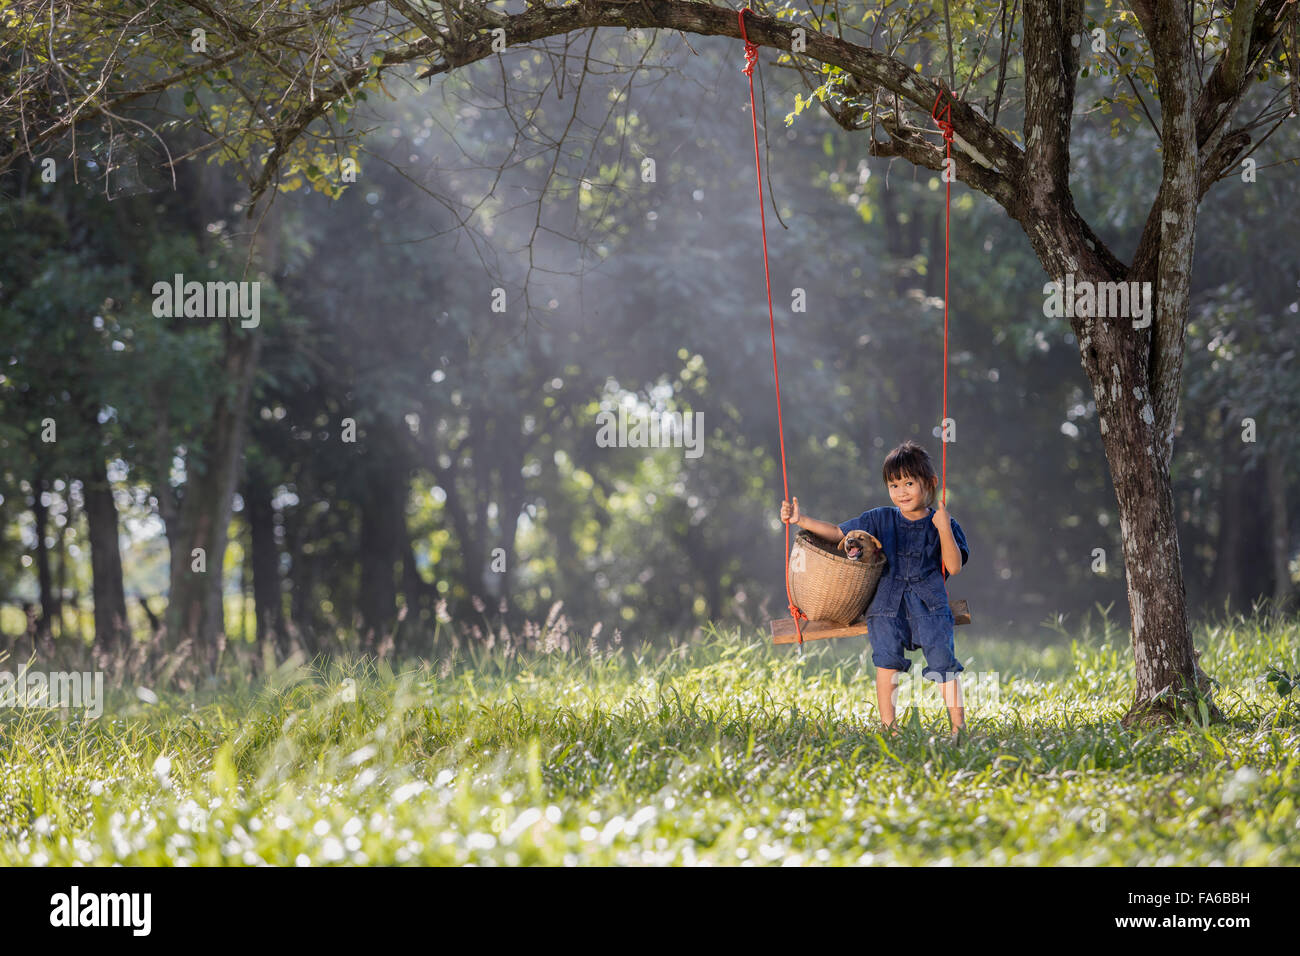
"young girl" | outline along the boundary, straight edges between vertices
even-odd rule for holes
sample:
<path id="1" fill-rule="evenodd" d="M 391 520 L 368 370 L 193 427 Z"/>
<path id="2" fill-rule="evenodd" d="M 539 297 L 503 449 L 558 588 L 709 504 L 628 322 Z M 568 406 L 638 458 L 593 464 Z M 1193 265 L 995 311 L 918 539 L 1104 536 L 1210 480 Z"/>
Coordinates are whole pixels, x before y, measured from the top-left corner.
<path id="1" fill-rule="evenodd" d="M 927 663 L 921 674 L 940 684 L 955 738 L 965 722 L 958 675 L 964 668 L 955 657 L 952 616 L 941 567 L 951 576 L 959 573 L 970 554 L 963 530 L 940 503 L 935 509 L 938 478 L 928 453 L 918 444 L 908 440 L 887 454 L 882 474 L 895 507 L 877 507 L 838 525 L 801 515 L 797 498 L 781 504 L 781 521 L 792 523 L 834 544 L 852 530 L 864 530 L 880 540 L 887 562 L 874 597 L 867 611 L 868 633 L 872 648 L 872 661 L 877 670 L 877 702 L 884 726 L 895 731 L 895 685 L 900 671 L 909 671 L 912 663 L 903 652 L 922 648 Z"/>

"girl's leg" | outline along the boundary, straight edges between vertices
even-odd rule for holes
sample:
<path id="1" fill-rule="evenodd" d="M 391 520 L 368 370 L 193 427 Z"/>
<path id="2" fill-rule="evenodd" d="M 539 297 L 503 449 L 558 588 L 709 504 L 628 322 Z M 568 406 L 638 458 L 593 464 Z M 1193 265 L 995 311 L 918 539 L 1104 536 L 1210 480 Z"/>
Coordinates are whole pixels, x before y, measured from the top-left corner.
<path id="1" fill-rule="evenodd" d="M 877 705 L 883 725 L 888 729 L 895 729 L 898 675 L 909 670 L 912 662 L 905 656 L 903 649 L 911 645 L 911 631 L 902 606 L 893 618 L 884 615 L 868 617 L 873 666 L 876 670 Z"/>
<path id="2" fill-rule="evenodd" d="M 890 669 L 877 666 L 876 671 L 876 684 L 878 708 L 884 727 L 893 727 L 895 720 L 895 714 L 896 684 L 900 671 L 896 669 Z"/>
<path id="3" fill-rule="evenodd" d="M 952 731 L 952 735 L 956 736 L 957 732 L 964 724 L 964 709 L 959 677 L 955 677 L 951 680 L 939 685 L 949 714 Z"/>

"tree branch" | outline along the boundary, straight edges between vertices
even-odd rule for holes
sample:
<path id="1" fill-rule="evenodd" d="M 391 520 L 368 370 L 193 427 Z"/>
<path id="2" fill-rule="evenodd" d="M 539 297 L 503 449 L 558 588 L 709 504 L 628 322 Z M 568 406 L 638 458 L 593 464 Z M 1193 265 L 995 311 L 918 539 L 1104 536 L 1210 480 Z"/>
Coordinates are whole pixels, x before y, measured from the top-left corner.
<path id="1" fill-rule="evenodd" d="M 942 146 L 931 142 L 924 137 L 935 131 L 910 126 L 899 120 L 892 113 L 880 116 L 880 125 L 890 137 L 887 142 L 872 138 L 869 142 L 869 153 L 874 156 L 902 158 L 918 166 L 941 172 L 946 154 Z M 1021 207 L 1016 188 L 1011 181 L 989 168 L 976 163 L 958 151 L 954 151 L 955 173 L 958 179 L 987 194 L 1011 213 Z"/>
<path id="2" fill-rule="evenodd" d="M 1227 132 L 1247 87 L 1278 41 L 1288 0 L 1236 0 L 1228 46 L 1194 104 L 1190 98 L 1190 60 L 1184 46 L 1189 27 L 1183 6 L 1172 0 L 1136 0 L 1133 6 L 1154 53 L 1162 110 L 1163 171 L 1161 187 L 1151 208 L 1128 274 L 1129 281 L 1154 282 L 1156 305 L 1147 374 L 1155 407 L 1154 429 L 1167 463 L 1171 455 L 1185 330 L 1185 313 L 1173 308 L 1188 293 L 1197 204 L 1205 193 L 1249 144 L 1249 134 L 1242 130 Z"/>
<path id="3" fill-rule="evenodd" d="M 1195 109 L 1198 152 L 1204 160 L 1200 177 L 1202 197 L 1214 180 L 1210 177 L 1218 161 L 1230 154 L 1232 143 L 1214 142 L 1229 137 L 1226 133 L 1249 83 L 1280 39 L 1287 0 L 1239 0 L 1234 12 L 1229 47 L 1214 68 L 1208 81 L 1198 97 Z M 1160 236 L 1161 199 L 1158 195 L 1151 208 L 1128 275 L 1129 281 L 1153 281 Z M 1249 21 L 1250 46 L 1241 54 L 1239 43 Z M 1248 8 L 1254 14 L 1249 20 L 1245 15 Z"/>
<path id="4" fill-rule="evenodd" d="M 1078 47 L 1071 44 L 1071 37 L 1077 40 L 1082 24 L 1082 0 L 1026 0 L 1024 11 L 1025 111 L 1024 119 L 1026 200 L 1034 209 L 1045 210 L 1069 193 L 1069 156 L 1075 86 L 1079 63 Z"/>
<path id="5" fill-rule="evenodd" d="M 1161 105 L 1162 178 L 1157 200 L 1159 220 L 1148 219 L 1146 229 L 1157 231 L 1159 238 L 1155 264 L 1154 303 L 1147 366 L 1148 395 L 1134 395 L 1139 402 L 1147 402 L 1152 410 L 1142 417 L 1151 425 L 1153 439 L 1166 469 L 1172 457 L 1174 424 L 1178 403 L 1198 204 L 1201 166 L 1192 78 L 1193 64 L 1187 41 L 1192 27 L 1183 0 L 1135 0 L 1133 8 L 1152 49 Z M 1239 7 L 1253 4 L 1254 0 L 1239 0 Z"/>
<path id="6" fill-rule="evenodd" d="M 598 27 L 665 29 L 740 39 L 739 21 L 735 11 L 720 6 L 691 0 L 660 0 L 630 3 L 625 0 L 584 0 L 566 7 L 535 6 L 524 13 L 501 18 L 508 46 L 522 45 L 554 35 Z M 939 93 L 938 85 L 915 72 L 899 59 L 804 27 L 807 45 L 803 54 L 811 59 L 843 69 L 857 79 L 859 91 L 883 90 L 895 94 L 914 108 L 929 113 Z M 1023 156 L 1018 146 L 1004 133 L 964 102 L 954 101 L 951 119 L 960 141 L 954 143 L 969 152 L 974 159 L 1013 183 L 1018 177 Z M 444 59 L 418 74 L 422 79 L 492 56 L 492 35 L 467 35 L 457 43 L 440 34 L 445 43 Z M 754 44 L 791 52 L 795 25 L 758 15 L 746 15 L 746 35 Z"/>

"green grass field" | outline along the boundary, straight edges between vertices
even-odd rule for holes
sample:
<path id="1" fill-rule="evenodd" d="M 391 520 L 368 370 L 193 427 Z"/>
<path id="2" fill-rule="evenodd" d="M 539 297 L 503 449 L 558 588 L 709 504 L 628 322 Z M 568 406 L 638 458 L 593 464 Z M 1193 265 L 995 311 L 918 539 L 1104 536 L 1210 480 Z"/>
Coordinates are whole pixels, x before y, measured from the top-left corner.
<path id="1" fill-rule="evenodd" d="M 1198 629 L 1196 640 L 1232 725 L 1136 732 L 1118 726 L 1132 696 L 1132 660 L 1126 632 L 1102 625 L 1039 646 L 973 638 L 958 641 L 959 657 L 980 688 L 995 687 L 967 700 L 968 741 L 947 742 L 947 717 L 934 690 L 899 711 L 903 738 L 887 741 L 878 734 L 873 672 L 864 637 L 775 649 L 755 633 L 724 632 L 669 650 L 561 651 L 510 656 L 482 648 L 404 670 L 357 662 L 283 668 L 271 679 L 142 701 L 133 688 L 112 690 L 103 717 L 90 719 L 22 707 L 0 712 L 0 864 L 374 864 L 949 864 L 1300 865 L 1300 693 L 1284 697 L 1264 678 L 1272 665 L 1300 672 L 1300 623 L 1238 617 Z"/>

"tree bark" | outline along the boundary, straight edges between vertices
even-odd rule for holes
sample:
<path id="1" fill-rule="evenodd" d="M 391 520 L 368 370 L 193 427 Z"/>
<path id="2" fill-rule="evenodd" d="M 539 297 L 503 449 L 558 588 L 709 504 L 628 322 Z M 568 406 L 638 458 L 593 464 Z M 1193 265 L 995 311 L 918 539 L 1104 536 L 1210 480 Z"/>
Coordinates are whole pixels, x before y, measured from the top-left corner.
<path id="1" fill-rule="evenodd" d="M 391 467 L 391 462 L 385 461 L 372 470 L 360 511 L 361 517 L 359 554 L 360 568 L 360 591 L 359 602 L 362 624 L 362 647 L 373 652 L 393 630 L 396 615 L 398 568 L 407 539 L 405 524 L 405 508 L 408 491 L 405 469 Z"/>
<path id="2" fill-rule="evenodd" d="M 116 655 L 124 651 L 130 641 L 119 539 L 118 515 L 107 475 L 105 461 L 95 441 L 96 450 L 89 457 L 87 474 L 82 484 L 90 542 L 92 569 L 92 593 L 95 628 L 95 646 L 106 655 Z M 98 429 L 98 421 L 92 420 L 91 424 Z"/>
<path id="3" fill-rule="evenodd" d="M 36 540 L 35 557 L 40 598 L 41 613 L 36 628 L 36 636 L 48 636 L 51 632 L 51 623 L 57 615 L 57 607 L 54 596 L 50 565 L 49 549 L 46 544 L 46 536 L 48 524 L 48 507 L 42 499 L 48 483 L 43 473 L 38 475 L 33 483 L 33 507 L 34 529 Z"/>
<path id="4" fill-rule="evenodd" d="M 168 638 L 173 647 L 184 641 L 193 641 L 195 652 L 205 655 L 210 672 L 216 668 L 218 635 L 224 634 L 224 610 L 222 604 L 222 571 L 242 443 L 245 417 L 262 338 L 259 328 L 244 330 L 230 323 L 226 327 L 226 343 L 223 380 L 230 384 L 215 397 L 213 413 L 207 428 L 202 459 L 192 451 L 187 460 L 187 475 L 179 518 L 183 537 L 178 544 L 181 560 L 172 562 L 167 619 Z M 205 573 L 192 571 L 194 549 L 204 549 Z"/>
<path id="5" fill-rule="evenodd" d="M 270 645 L 279 660 L 283 660 L 289 653 L 284 621 L 283 600 L 279 567 L 279 553 L 275 538 L 274 511 L 271 498 L 272 489 L 261 466 L 250 466 L 245 488 L 245 515 L 250 531 L 250 544 L 257 641 L 260 646 Z"/>
<path id="6" fill-rule="evenodd" d="M 71 495 L 65 495 L 66 510 L 64 523 L 58 527 L 56 539 L 56 549 L 58 561 L 58 570 L 55 589 L 59 637 L 61 639 L 67 636 L 66 623 L 67 610 L 64 599 L 66 592 L 68 565 L 67 536 L 69 528 L 73 525 L 74 517 Z M 80 623 L 74 618 L 74 633 L 80 636 Z"/>
<path id="7" fill-rule="evenodd" d="M 501 529 L 501 544 L 506 554 L 505 569 L 500 574 L 500 595 L 509 599 L 512 592 L 515 575 L 520 560 L 516 547 L 519 520 L 526 498 L 525 482 L 522 473 L 524 456 L 522 444 L 515 444 L 500 466 L 500 483 L 502 492 L 500 501 L 499 522 Z"/>
<path id="8" fill-rule="evenodd" d="M 453 461 L 452 466 L 444 470 L 438 463 L 436 450 L 430 449 L 428 463 L 445 495 L 444 509 L 451 522 L 456 537 L 460 558 L 456 576 L 466 596 L 481 596 L 485 558 L 477 529 L 472 525 L 457 479 L 457 462 Z"/>
<path id="9" fill-rule="evenodd" d="M 409 637 L 413 632 L 420 633 L 433 612 L 429 598 L 436 595 L 436 590 L 423 579 L 419 569 L 412 541 L 408 533 L 402 552 L 402 594 L 408 617 L 411 623 L 404 633 Z M 398 641 L 398 649 L 400 653 L 409 653 L 413 649 L 410 641 Z"/>
<path id="10" fill-rule="evenodd" d="M 1122 722 L 1126 725 L 1173 719 L 1178 715 L 1177 696 L 1209 689 L 1199 673 L 1190 633 L 1169 468 L 1180 385 L 1185 331 L 1190 301 L 1190 277 L 1198 204 L 1199 160 L 1188 14 L 1180 0 L 1143 0 L 1133 5 L 1155 55 L 1161 107 L 1162 179 L 1156 204 L 1161 210 L 1150 332 L 1136 329 L 1123 318 L 1102 342 L 1118 353 L 1090 374 L 1106 438 L 1105 445 L 1119 507 L 1131 619 L 1136 681 L 1135 698 Z M 1212 701 L 1208 703 L 1217 719 L 1223 718 Z"/>
<path id="11" fill-rule="evenodd" d="M 1267 492 L 1271 507 L 1271 522 L 1268 535 L 1273 579 L 1272 597 L 1277 611 L 1284 611 L 1289 607 L 1293 590 L 1289 568 L 1290 558 L 1288 516 L 1286 493 L 1286 478 L 1282 456 L 1276 451 L 1267 456 L 1266 462 Z"/>
<path id="12" fill-rule="evenodd" d="M 1241 467 L 1234 451 L 1239 451 L 1241 443 L 1230 416 L 1231 408 L 1226 405 L 1221 408 L 1222 435 L 1221 440 L 1221 474 L 1218 511 L 1219 524 L 1216 542 L 1212 592 L 1216 604 L 1226 603 L 1229 608 L 1240 603 L 1242 569 L 1240 561 L 1242 539 L 1246 517 L 1240 487 Z"/>

